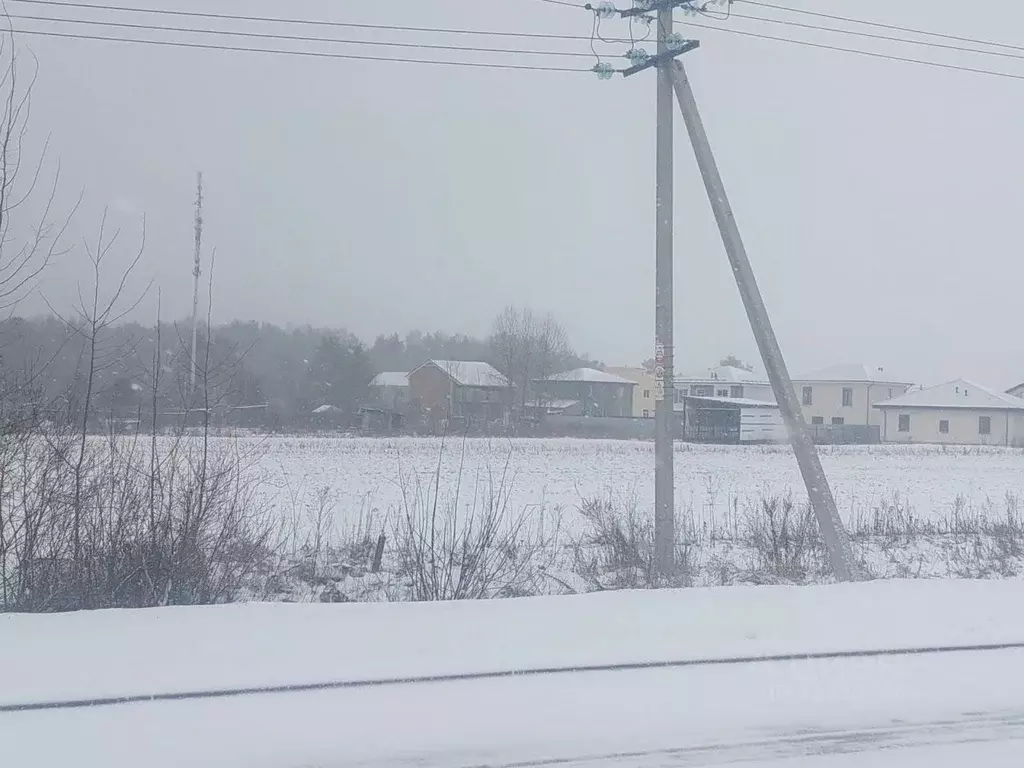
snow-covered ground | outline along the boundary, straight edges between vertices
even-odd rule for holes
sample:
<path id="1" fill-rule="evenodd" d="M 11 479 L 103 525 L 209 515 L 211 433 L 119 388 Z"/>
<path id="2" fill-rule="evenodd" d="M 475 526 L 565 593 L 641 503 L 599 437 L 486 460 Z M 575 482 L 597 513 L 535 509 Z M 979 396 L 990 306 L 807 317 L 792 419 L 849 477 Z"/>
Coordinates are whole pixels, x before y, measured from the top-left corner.
<path id="1" fill-rule="evenodd" d="M 529 507 L 551 511 L 576 508 L 583 498 L 600 497 L 646 505 L 653 503 L 653 445 L 648 442 L 565 439 L 449 439 L 442 448 L 441 439 L 372 439 L 302 437 L 253 439 L 263 453 L 261 463 L 267 496 L 280 510 L 303 508 L 315 489 L 329 488 L 338 526 L 350 526 L 371 515 L 382 518 L 402 504 L 402 478 L 430 483 L 439 467 L 442 493 L 453 487 L 462 466 L 465 486 L 482 477 L 500 478 L 506 472 L 511 486 L 510 504 L 516 511 Z M 1002 512 L 1007 493 L 1024 497 L 1024 450 L 997 448 L 878 445 L 823 447 L 819 450 L 843 517 L 867 516 L 898 499 L 922 519 L 947 516 L 958 504 L 962 510 Z M 727 518 L 731 511 L 763 494 L 801 496 L 802 482 L 789 446 L 706 446 L 679 444 L 675 456 L 677 507 L 699 521 Z"/>
<path id="2" fill-rule="evenodd" d="M 796 765 L 806 768 L 888 766 L 1017 766 L 1024 751 L 1024 650 L 996 651 L 542 675 L 367 687 L 311 693 L 278 694 L 14 713 L 0 711 L 0 739 L 5 764 L 50 767 L 275 766 L 409 765 L 454 766 L 561 760 L 571 765 Z M 256 605 L 95 612 L 45 616 L 0 615 L 0 641 L 4 662 L 0 704 L 257 685 L 728 656 L 1024 641 L 1024 582 L 906 581 L 801 588 L 763 587 L 644 592 L 439 604 Z"/>

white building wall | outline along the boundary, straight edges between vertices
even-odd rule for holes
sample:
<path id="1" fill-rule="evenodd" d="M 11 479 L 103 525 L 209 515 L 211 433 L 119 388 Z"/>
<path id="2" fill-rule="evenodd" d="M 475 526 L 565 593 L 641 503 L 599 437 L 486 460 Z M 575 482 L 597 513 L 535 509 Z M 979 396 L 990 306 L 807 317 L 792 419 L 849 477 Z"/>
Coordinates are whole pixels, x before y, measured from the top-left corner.
<path id="1" fill-rule="evenodd" d="M 829 382 L 793 381 L 797 397 L 802 406 L 805 419 L 809 425 L 817 418 L 821 418 L 823 424 L 830 425 L 835 417 L 842 418 L 847 425 L 882 425 L 882 414 L 873 405 L 904 394 L 910 385 L 878 382 Z M 843 406 L 843 389 L 852 389 L 852 401 L 850 406 Z M 811 405 L 804 405 L 804 387 L 811 387 Z"/>
<path id="2" fill-rule="evenodd" d="M 894 408 L 877 409 L 882 412 L 882 441 L 893 443 L 921 443 L 998 446 L 1024 444 L 1024 413 L 984 409 Z M 991 419 L 991 434 L 980 433 L 980 419 L 983 415 Z M 899 432 L 899 415 L 910 416 L 910 431 Z M 942 432 L 940 428 L 942 420 L 948 422 L 948 432 Z"/>
<path id="3" fill-rule="evenodd" d="M 1017 412 L 1011 418 L 1011 424 L 1010 445 L 1016 447 L 1024 447 L 1024 412 Z"/>
<path id="4" fill-rule="evenodd" d="M 741 408 L 740 443 L 779 443 L 787 441 L 787 433 L 780 411 L 777 407 L 771 408 Z"/>
<path id="5" fill-rule="evenodd" d="M 675 384 L 677 392 L 676 403 L 682 402 L 682 396 L 736 397 L 774 403 L 775 398 L 770 384 L 758 382 L 738 382 L 704 379 L 699 380 L 691 379 L 677 378 Z"/>

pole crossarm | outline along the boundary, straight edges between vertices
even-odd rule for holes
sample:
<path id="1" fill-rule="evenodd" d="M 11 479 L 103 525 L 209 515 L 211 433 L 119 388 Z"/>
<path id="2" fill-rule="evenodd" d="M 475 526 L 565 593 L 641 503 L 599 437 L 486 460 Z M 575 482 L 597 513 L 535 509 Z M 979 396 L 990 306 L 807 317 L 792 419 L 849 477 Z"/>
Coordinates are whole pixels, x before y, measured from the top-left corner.
<path id="1" fill-rule="evenodd" d="M 643 61 L 632 66 L 622 70 L 623 77 L 628 77 L 642 71 L 653 67 L 657 67 L 699 47 L 701 43 L 697 40 L 686 40 L 680 47 L 671 49 L 665 52 L 648 57 Z"/>

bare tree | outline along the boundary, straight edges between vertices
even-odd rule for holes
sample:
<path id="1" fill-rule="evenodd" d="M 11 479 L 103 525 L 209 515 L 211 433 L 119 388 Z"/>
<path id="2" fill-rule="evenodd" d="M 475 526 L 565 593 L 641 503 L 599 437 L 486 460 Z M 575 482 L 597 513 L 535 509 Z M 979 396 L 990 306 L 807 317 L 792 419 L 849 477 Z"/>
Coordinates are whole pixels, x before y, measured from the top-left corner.
<path id="1" fill-rule="evenodd" d="M 566 330 L 550 312 L 536 324 L 534 342 L 534 357 L 535 361 L 533 373 L 537 391 L 543 400 L 545 394 L 545 383 L 557 372 L 561 369 L 572 356 L 572 351 Z"/>
<path id="2" fill-rule="evenodd" d="M 105 263 L 120 234 L 120 229 L 108 236 L 106 230 L 106 211 L 104 211 L 95 246 L 85 241 L 83 246 L 91 267 L 91 285 L 88 294 L 83 294 L 80 284 L 78 302 L 71 317 L 64 316 L 47 302 L 52 312 L 63 320 L 71 332 L 81 338 L 85 366 L 81 408 L 79 415 L 80 429 L 78 455 L 75 465 L 73 513 L 73 563 L 80 563 L 81 547 L 82 495 L 88 454 L 87 441 L 93 410 L 97 374 L 122 363 L 132 350 L 108 346 L 107 332 L 140 304 L 148 290 L 148 285 L 135 300 L 126 304 L 124 300 L 130 278 L 140 263 L 145 248 L 145 218 L 142 222 L 142 231 L 138 249 L 108 296 L 104 296 L 102 289 Z"/>
<path id="3" fill-rule="evenodd" d="M 0 36 L 0 58 L 5 64 L 0 74 L 0 225 L 0 312 L 10 317 L 20 303 L 34 291 L 43 272 L 61 252 L 63 237 L 81 199 L 72 208 L 58 225 L 51 220 L 60 176 L 59 162 L 51 182 L 43 183 L 43 171 L 48 152 L 48 141 L 33 162 L 24 149 L 31 109 L 31 97 L 38 70 L 34 57 L 31 75 L 23 85 L 12 36 Z M 11 377 L 6 370 L 0 370 L 0 396 L 7 407 L 15 400 L 26 400 L 25 394 L 35 390 L 50 362 L 40 349 L 34 358 L 21 361 L 24 368 Z M 21 216 L 28 201 L 40 197 L 44 200 L 35 217 Z M 0 357 L 5 347 L 15 342 L 13 338 L 0 339 Z"/>
<path id="4" fill-rule="evenodd" d="M 0 118 L 0 310 L 11 310 L 36 287 L 37 280 L 58 253 L 62 238 L 77 207 L 77 203 L 59 226 L 53 225 L 50 220 L 60 175 L 59 163 L 40 214 L 34 222 L 20 223 L 15 215 L 33 196 L 40 182 L 48 148 L 48 140 L 35 162 L 27 167 L 28 175 L 23 172 L 25 161 L 24 140 L 28 131 L 32 92 L 39 66 L 34 67 L 27 83 L 22 88 L 13 39 L 0 37 L 0 57 L 7 63 L 0 77 L 0 98 L 3 102 Z"/>
<path id="5" fill-rule="evenodd" d="M 531 397 L 543 397 L 544 383 L 573 356 L 566 330 L 551 313 L 539 317 L 531 308 L 520 309 L 514 306 L 507 306 L 494 320 L 489 340 L 495 365 L 509 378 L 509 407 L 522 413 Z"/>

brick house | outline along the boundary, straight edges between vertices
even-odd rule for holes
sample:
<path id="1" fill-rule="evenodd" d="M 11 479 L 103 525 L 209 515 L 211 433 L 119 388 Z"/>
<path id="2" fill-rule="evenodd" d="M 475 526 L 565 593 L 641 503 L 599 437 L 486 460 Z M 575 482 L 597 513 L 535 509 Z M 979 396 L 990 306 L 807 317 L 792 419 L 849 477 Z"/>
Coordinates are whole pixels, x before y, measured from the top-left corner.
<path id="1" fill-rule="evenodd" d="M 504 416 L 509 383 L 505 376 L 488 363 L 479 361 L 461 361 L 429 360 L 409 373 L 409 396 L 412 409 L 417 413 L 422 426 L 432 431 L 439 431 L 446 427 L 449 420 L 456 420 L 466 426 L 485 424 L 501 420 Z"/>

